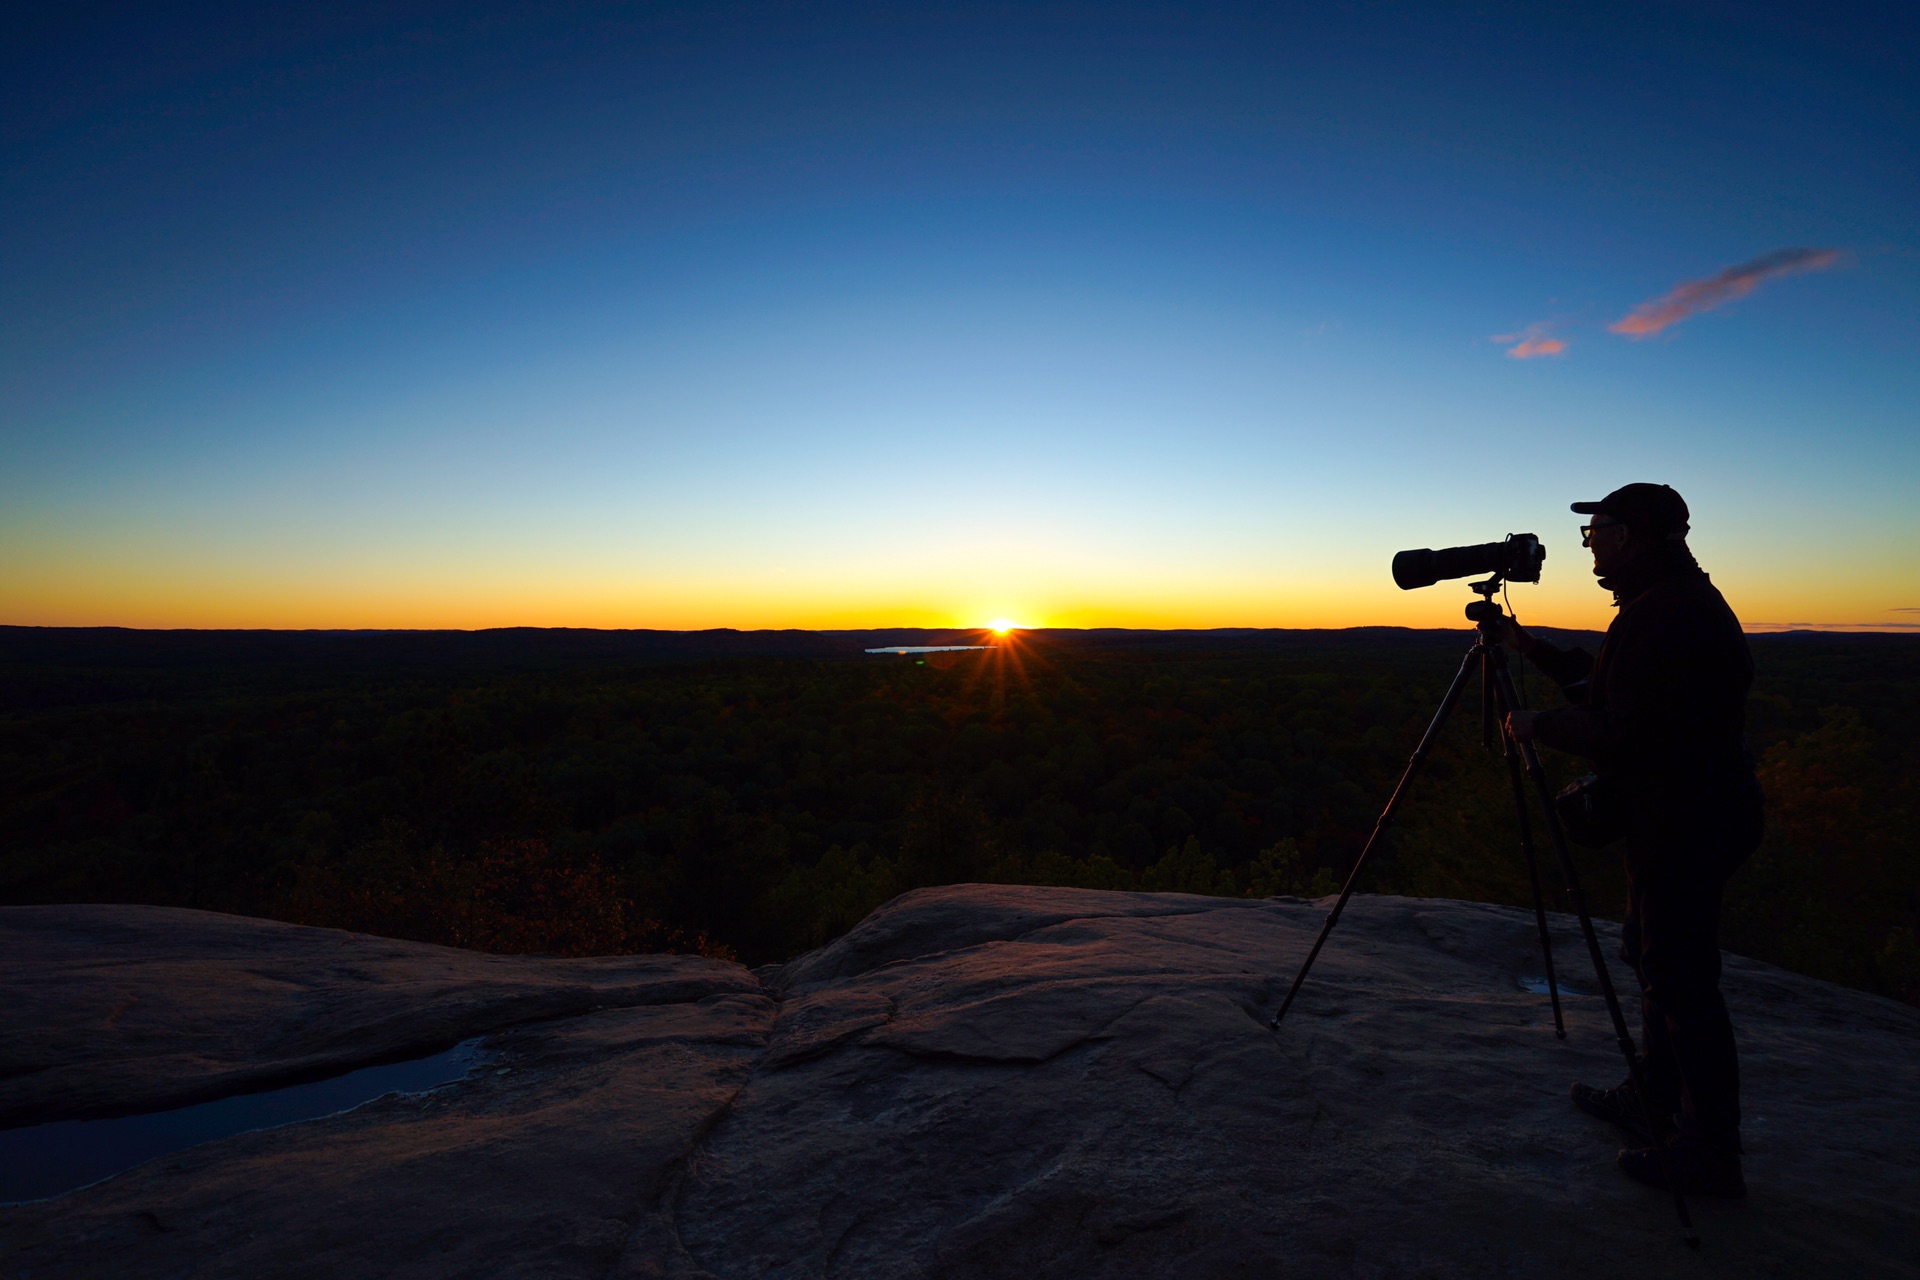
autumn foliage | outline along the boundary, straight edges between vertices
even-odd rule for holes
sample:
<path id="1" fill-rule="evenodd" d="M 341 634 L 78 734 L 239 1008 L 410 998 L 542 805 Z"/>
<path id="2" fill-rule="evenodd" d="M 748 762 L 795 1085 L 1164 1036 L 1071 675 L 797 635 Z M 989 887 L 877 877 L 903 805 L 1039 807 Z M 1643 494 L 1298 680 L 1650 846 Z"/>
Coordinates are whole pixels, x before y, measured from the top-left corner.
<path id="1" fill-rule="evenodd" d="M 572 955 L 663 949 L 773 962 L 838 937 L 884 900 L 917 886 L 970 880 L 1229 895 L 1326 894 L 1338 887 L 1471 638 L 1464 633 L 1352 632 L 1032 646 L 1022 664 L 966 652 L 925 664 L 892 656 L 622 663 L 602 652 L 561 662 L 541 637 L 486 637 L 487 660 L 459 662 L 462 638 L 367 640 L 378 659 L 341 667 L 279 656 L 309 640 L 246 639 L 252 657 L 146 659 L 162 640 L 118 640 L 114 664 L 63 665 L 56 645 L 12 662 L 0 627 L 0 901 L 148 901 L 242 912 L 494 951 Z M 1920 637 L 1757 637 L 1751 731 L 1768 797 L 1767 841 L 1730 885 L 1722 937 L 1728 949 L 1920 1003 Z M 1367 876 L 1366 890 L 1521 904 L 1531 901 L 1504 766 L 1483 750 L 1471 707 L 1451 725 Z M 1616 918 L 1624 895 L 1618 849 L 1578 853 L 1593 910 Z M 1527 681 L 1533 705 L 1554 705 L 1559 693 L 1536 674 Z M 1552 867 L 1545 869 L 1549 908 L 1571 908 Z M 1561 781 L 1577 762 L 1548 759 Z"/>
<path id="2" fill-rule="evenodd" d="M 347 857 L 299 866 L 290 890 L 274 907 L 273 915 L 292 921 L 503 954 L 602 955 L 644 952 L 680 952 L 735 959 L 732 949 L 700 932 L 671 928 L 644 914 L 619 891 L 615 876 L 590 851 L 570 859 L 556 857 L 545 839 L 506 838 L 487 841 L 468 857 L 452 857 L 439 848 L 413 855 L 402 840 L 387 840 L 360 847 Z"/>

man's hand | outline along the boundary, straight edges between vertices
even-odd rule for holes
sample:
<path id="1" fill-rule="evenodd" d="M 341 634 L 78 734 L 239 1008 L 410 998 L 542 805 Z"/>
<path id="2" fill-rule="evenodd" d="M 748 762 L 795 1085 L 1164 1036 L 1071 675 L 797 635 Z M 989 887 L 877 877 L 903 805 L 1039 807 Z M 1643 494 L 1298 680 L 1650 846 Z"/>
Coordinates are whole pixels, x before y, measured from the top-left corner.
<path id="1" fill-rule="evenodd" d="M 1514 710 L 1507 717 L 1507 728 L 1509 733 L 1516 742 L 1524 744 L 1535 741 L 1535 722 L 1540 712 L 1531 710 Z"/>
<path id="2" fill-rule="evenodd" d="M 1501 619 L 1501 634 L 1504 644 L 1523 654 L 1530 637 L 1523 627 L 1510 615 L 1503 615 Z"/>

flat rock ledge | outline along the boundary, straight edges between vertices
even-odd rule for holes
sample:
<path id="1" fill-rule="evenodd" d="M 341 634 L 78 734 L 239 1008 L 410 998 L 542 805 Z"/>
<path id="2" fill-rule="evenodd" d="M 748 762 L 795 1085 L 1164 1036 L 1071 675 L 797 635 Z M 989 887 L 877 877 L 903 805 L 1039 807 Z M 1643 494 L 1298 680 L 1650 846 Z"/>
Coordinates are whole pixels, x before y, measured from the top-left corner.
<path id="1" fill-rule="evenodd" d="M 1749 1199 L 1693 1202 L 1703 1250 L 1682 1248 L 1669 1201 L 1615 1171 L 1619 1134 L 1569 1107 L 1569 1080 L 1613 1084 L 1623 1073 L 1599 996 L 1567 996 L 1568 1040 L 1554 1038 L 1531 913 L 1449 900 L 1356 896 L 1279 1034 L 1265 1026 L 1330 904 L 965 884 L 904 894 L 826 948 L 761 972 L 698 957 L 506 958 L 201 912 L 118 905 L 0 909 L 0 1127 L 159 1109 L 426 1053 L 485 1034 L 495 1061 L 461 1084 L 199 1146 L 55 1199 L 0 1209 L 0 1276 L 886 1277 L 1771 1276 L 1920 1274 L 1920 1011 L 1730 955 L 1725 986 L 1742 1044 Z M 1552 916 L 1557 963 L 1577 994 L 1597 988 L 1575 920 Z"/>

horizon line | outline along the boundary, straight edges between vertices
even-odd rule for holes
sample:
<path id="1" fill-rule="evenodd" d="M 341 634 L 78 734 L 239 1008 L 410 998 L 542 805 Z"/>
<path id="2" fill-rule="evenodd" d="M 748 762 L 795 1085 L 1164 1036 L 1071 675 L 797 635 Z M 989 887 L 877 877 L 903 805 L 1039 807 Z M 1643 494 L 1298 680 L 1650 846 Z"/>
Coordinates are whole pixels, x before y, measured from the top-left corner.
<path id="1" fill-rule="evenodd" d="M 245 634 L 370 636 L 381 635 L 481 635 L 506 632 L 575 632 L 610 635 L 637 634 L 669 636 L 732 635 L 868 635 L 876 633 L 909 633 L 931 635 L 994 634 L 989 626 L 947 626 L 879 625 L 860 627 L 766 627 L 750 628 L 723 626 L 696 628 L 620 627 L 520 624 L 484 627 L 151 627 L 122 624 L 0 623 L 0 631 L 81 632 L 119 631 L 146 634 Z M 1473 627 L 1418 627 L 1392 623 L 1357 623 L 1344 626 L 1300 627 L 1233 625 L 1194 627 L 1099 626 L 1091 627 L 1019 627 L 1011 630 L 1014 635 L 1129 633 L 1177 635 L 1201 635 L 1223 633 L 1295 633 L 1365 631 L 1465 632 Z M 1758 622 L 1741 624 L 1744 634 L 1878 634 L 1901 635 L 1920 633 L 1920 623 L 1864 623 Z M 1538 631 L 1572 631 L 1604 635 L 1605 628 L 1559 626 L 1538 623 L 1528 629 Z"/>

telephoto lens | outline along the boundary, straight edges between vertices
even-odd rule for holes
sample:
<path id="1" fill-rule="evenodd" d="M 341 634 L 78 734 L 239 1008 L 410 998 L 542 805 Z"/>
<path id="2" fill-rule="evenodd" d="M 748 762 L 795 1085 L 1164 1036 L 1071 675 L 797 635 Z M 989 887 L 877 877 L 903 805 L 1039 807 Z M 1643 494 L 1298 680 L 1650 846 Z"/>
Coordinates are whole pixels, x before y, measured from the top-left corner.
<path id="1" fill-rule="evenodd" d="M 1511 534 L 1503 541 L 1438 549 L 1414 549 L 1399 552 L 1391 562 L 1394 581 L 1404 591 L 1431 585 L 1440 580 L 1484 574 L 1496 574 L 1511 581 L 1538 582 L 1545 555 L 1545 547 L 1534 534 Z"/>

